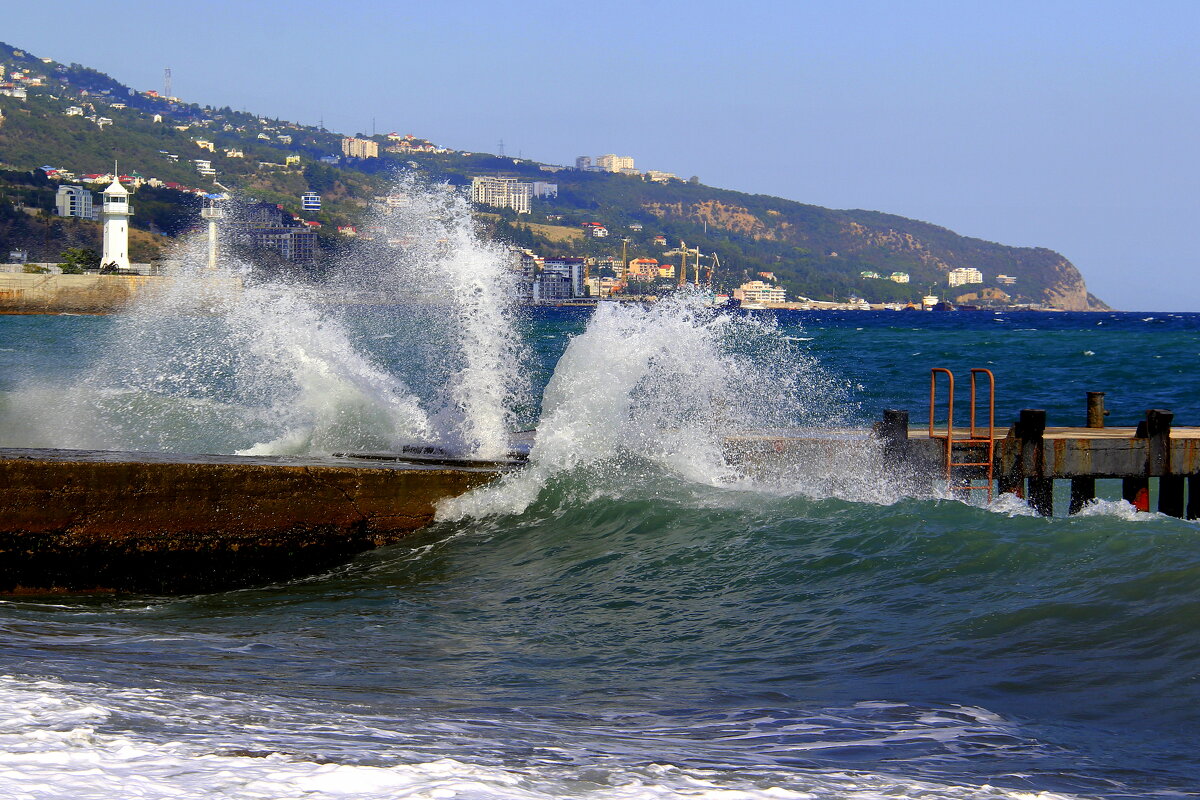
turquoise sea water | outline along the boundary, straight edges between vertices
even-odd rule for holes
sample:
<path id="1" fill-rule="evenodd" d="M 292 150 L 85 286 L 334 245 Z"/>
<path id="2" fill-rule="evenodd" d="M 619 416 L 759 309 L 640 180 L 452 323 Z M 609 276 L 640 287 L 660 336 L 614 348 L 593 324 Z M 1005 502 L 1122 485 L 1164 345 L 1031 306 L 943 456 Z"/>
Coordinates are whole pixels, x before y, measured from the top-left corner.
<path id="1" fill-rule="evenodd" d="M 1010 504 L 988 508 L 933 497 L 883 496 L 705 480 L 658 459 L 626 456 L 549 473 L 523 513 L 476 515 L 436 524 L 406 543 L 368 554 L 332 573 L 276 587 L 188 598 L 106 597 L 0 601 L 0 788 L 10 797 L 151 797 L 324 798 L 459 797 L 972 798 L 1200 796 L 1200 531 L 1196 523 L 1134 512 L 1112 500 L 1076 517 L 1037 518 Z M 916 425 L 924 421 L 930 366 L 992 368 L 1004 426 L 1024 407 L 1046 408 L 1051 424 L 1083 424 L 1085 390 L 1106 390 L 1111 424 L 1134 424 L 1149 407 L 1172 409 L 1178 424 L 1200 424 L 1200 314 L 781 313 L 777 336 L 814 365 L 822 389 L 810 414 L 866 424 L 886 408 L 908 408 Z M 124 369 L 146 370 L 119 319 L 108 317 L 0 317 L 0 443 L 235 450 L 269 438 L 277 421 L 238 393 L 236 368 L 210 352 L 215 389 L 204 393 L 182 378 L 105 406 Z M 535 424 L 538 397 L 569 343 L 591 325 L 586 312 L 547 310 L 526 317 L 531 392 L 517 422 Z M 404 341 L 378 333 L 392 312 L 362 309 L 346 314 L 352 343 L 375 364 L 421 393 Z M 181 337 L 204 341 L 203 319 Z"/>

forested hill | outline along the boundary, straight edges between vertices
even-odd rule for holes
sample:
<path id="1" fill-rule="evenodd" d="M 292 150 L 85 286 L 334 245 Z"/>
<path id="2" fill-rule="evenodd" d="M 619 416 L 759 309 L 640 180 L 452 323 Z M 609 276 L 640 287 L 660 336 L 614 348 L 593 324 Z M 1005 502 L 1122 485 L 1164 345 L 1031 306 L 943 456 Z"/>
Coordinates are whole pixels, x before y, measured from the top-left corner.
<path id="1" fill-rule="evenodd" d="M 0 113 L 0 217 L 12 218 L 12 208 L 49 212 L 57 182 L 32 173 L 47 165 L 64 171 L 61 182 L 78 182 L 84 174 L 109 172 L 115 159 L 124 173 L 156 178 L 161 186 L 138 200 L 147 213 L 132 224 L 169 236 L 183 232 L 195 211 L 195 190 L 214 191 L 213 177 L 199 174 L 195 159 L 209 160 L 221 185 L 243 195 L 276 203 L 300 215 L 300 194 L 313 189 L 323 196 L 322 212 L 302 215 L 319 224 L 326 248 L 337 247 L 337 227 L 360 225 L 369 200 L 387 192 L 399 173 L 411 172 L 429 180 L 465 187 L 476 175 L 499 175 L 557 184 L 558 196 L 533 202 L 532 214 L 494 213 L 481 217 L 496 235 L 548 255 L 619 256 L 625 238 L 629 257 L 667 258 L 680 241 L 720 259 L 717 281 L 726 289 L 766 271 L 795 296 L 823 299 L 913 300 L 929 292 L 982 304 L 1033 303 L 1075 311 L 1106 307 L 1088 293 L 1080 272 L 1061 255 L 1044 248 L 1016 248 L 962 236 L 932 224 L 872 211 L 828 209 L 779 198 L 708 187 L 695 179 L 654 182 L 638 175 L 584 171 L 486 154 L 456 152 L 416 137 L 371 136 L 379 145 L 378 158 L 340 158 L 342 134 L 226 108 L 202 106 L 130 88 L 104 74 L 78 64 L 60 64 L 0 43 Z M 23 223 L 0 226 L 0 250 L 25 245 L 50 260 L 57 252 L 45 225 L 24 239 L 6 238 L 30 227 Z M 985 283 L 948 288 L 946 273 L 961 266 L 980 270 Z M 604 240 L 581 236 L 583 223 L 601 222 L 612 234 Z M 892 273 L 908 273 L 908 285 L 887 280 Z"/>

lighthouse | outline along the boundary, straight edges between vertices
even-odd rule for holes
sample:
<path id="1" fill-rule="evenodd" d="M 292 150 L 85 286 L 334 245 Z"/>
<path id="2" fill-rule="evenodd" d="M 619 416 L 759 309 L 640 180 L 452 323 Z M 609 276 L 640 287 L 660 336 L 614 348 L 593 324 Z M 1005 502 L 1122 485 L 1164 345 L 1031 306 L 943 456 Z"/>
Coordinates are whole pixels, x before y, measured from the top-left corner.
<path id="1" fill-rule="evenodd" d="M 129 193 L 121 184 L 118 177 L 114 175 L 113 182 L 104 190 L 101 214 L 103 222 L 103 254 L 101 260 L 101 269 L 123 272 L 131 272 L 131 267 L 128 255 L 128 221 L 133 212 L 129 202 Z"/>

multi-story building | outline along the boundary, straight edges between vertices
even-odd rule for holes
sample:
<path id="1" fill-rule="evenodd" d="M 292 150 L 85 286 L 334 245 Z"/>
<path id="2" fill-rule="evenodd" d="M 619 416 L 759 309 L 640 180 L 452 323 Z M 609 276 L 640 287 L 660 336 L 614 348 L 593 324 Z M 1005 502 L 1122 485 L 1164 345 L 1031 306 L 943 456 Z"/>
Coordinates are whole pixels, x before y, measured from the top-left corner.
<path id="1" fill-rule="evenodd" d="M 962 267 L 951 270 L 948 274 L 948 286 L 953 287 L 969 284 L 980 284 L 984 282 L 983 274 L 977 269 L 973 268 Z"/>
<path id="2" fill-rule="evenodd" d="M 312 263 L 316 256 L 317 235 L 311 230 L 297 224 L 290 214 L 285 214 L 280 206 L 264 202 L 249 204 L 227 224 L 243 243 L 254 249 L 265 249 L 277 252 L 283 259 L 295 263 Z"/>
<path id="3" fill-rule="evenodd" d="M 577 169 L 584 171 L 590 171 L 594 166 L 592 157 L 588 156 L 580 156 L 576 158 L 575 165 Z"/>
<path id="4" fill-rule="evenodd" d="M 907 284 L 910 282 L 910 278 L 909 274 L 905 272 L 896 271 L 889 274 L 889 280 L 899 284 Z"/>
<path id="5" fill-rule="evenodd" d="M 315 192 L 310 191 L 302 194 L 300 198 L 301 202 L 301 209 L 304 211 L 315 211 L 319 212 L 321 209 L 321 195 Z"/>
<path id="6" fill-rule="evenodd" d="M 59 186 L 56 196 L 56 203 L 57 215 L 65 217 L 76 217 L 88 219 L 96 219 L 96 213 L 93 207 L 93 197 L 90 191 L 80 186 L 68 185 Z"/>
<path id="7" fill-rule="evenodd" d="M 533 283 L 532 292 L 534 302 L 550 302 L 568 300 L 584 296 L 585 292 L 584 275 L 584 259 L 576 257 L 565 257 L 545 260 L 539 273 Z"/>
<path id="8" fill-rule="evenodd" d="M 530 213 L 530 201 L 533 194 L 533 184 L 523 182 L 516 178 L 507 178 L 484 176 L 472 177 L 471 202 L 499 208 L 511 208 L 519 213 Z"/>
<path id="9" fill-rule="evenodd" d="M 378 143 L 369 139 L 363 139 L 352 137 L 347 137 L 342 139 L 341 143 L 343 156 L 353 158 L 378 158 Z"/>
<path id="10" fill-rule="evenodd" d="M 627 275 L 627 280 L 634 281 L 651 281 L 659 278 L 659 260 L 652 258 L 637 258 L 630 260 Z"/>
<path id="11" fill-rule="evenodd" d="M 558 193 L 558 184 L 541 181 L 536 181 L 532 183 L 532 193 L 534 197 L 545 199 L 556 198 Z"/>
<path id="12" fill-rule="evenodd" d="M 734 299 L 744 302 L 771 303 L 780 303 L 785 302 L 786 293 L 783 288 L 769 284 L 763 281 L 751 281 L 743 284 L 733 292 Z"/>
<path id="13" fill-rule="evenodd" d="M 626 170 L 635 170 L 634 157 L 620 156 L 613 154 L 600 155 L 596 160 L 596 165 L 601 171 L 616 172 L 620 172 Z"/>
<path id="14" fill-rule="evenodd" d="M 1001 285 L 1013 285 L 1017 282 L 1017 278 L 1015 276 L 1011 276 L 1004 274 L 998 274 L 996 278 L 997 283 Z"/>

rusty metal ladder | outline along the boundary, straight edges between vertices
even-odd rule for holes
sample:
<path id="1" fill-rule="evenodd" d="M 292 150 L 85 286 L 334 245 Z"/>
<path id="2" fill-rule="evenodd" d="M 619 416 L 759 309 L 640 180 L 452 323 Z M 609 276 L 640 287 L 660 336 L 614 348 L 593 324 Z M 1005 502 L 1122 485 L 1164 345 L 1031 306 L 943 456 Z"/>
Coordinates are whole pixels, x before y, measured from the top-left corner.
<path id="1" fill-rule="evenodd" d="M 986 490 L 989 502 L 993 499 L 995 432 L 995 380 L 992 371 L 982 368 L 972 368 L 970 384 L 970 422 L 967 436 L 956 438 L 954 425 L 955 381 L 953 372 L 945 368 L 931 368 L 928 435 L 930 439 L 944 440 L 944 463 L 945 477 L 950 491 L 965 492 L 968 496 L 972 490 Z M 948 395 L 946 429 L 944 433 L 935 431 L 935 415 L 937 403 L 938 373 L 944 373 L 948 378 Z M 986 429 L 977 423 L 977 378 L 982 375 L 986 376 L 988 383 L 988 417 Z M 955 461 L 955 447 L 961 452 L 974 453 L 981 449 L 986 452 L 986 461 Z M 986 484 L 983 478 L 971 479 L 955 475 L 958 468 L 985 468 Z"/>

